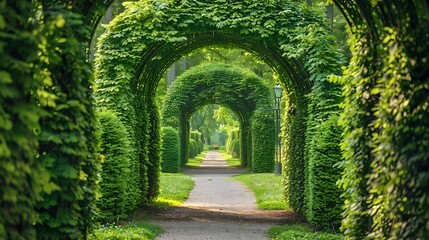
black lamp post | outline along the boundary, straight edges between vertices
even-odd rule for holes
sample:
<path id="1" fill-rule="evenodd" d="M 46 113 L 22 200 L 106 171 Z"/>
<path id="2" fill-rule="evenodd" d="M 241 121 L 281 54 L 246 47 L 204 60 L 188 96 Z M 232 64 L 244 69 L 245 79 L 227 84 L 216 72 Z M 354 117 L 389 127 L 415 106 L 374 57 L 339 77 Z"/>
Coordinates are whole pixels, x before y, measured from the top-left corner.
<path id="1" fill-rule="evenodd" d="M 282 89 L 280 85 L 280 83 L 277 83 L 274 88 L 275 98 L 276 121 L 276 158 L 275 167 L 274 171 L 276 175 L 280 175 L 282 171 L 281 160 L 281 147 L 280 126 L 280 102 L 282 94 Z"/>

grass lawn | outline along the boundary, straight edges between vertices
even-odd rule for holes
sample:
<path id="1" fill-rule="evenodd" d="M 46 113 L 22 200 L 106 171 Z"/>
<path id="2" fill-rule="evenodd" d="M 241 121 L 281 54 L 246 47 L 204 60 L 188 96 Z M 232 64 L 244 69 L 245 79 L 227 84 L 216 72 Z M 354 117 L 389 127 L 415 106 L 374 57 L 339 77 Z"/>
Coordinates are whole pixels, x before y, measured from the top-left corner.
<path id="1" fill-rule="evenodd" d="M 282 182 L 282 177 L 271 173 L 262 173 L 258 174 L 243 174 L 232 177 L 234 179 L 241 182 L 254 192 L 259 209 L 266 210 L 287 210 L 288 207 L 285 201 L 284 192 Z"/>
<path id="2" fill-rule="evenodd" d="M 202 162 L 205 155 L 206 155 L 207 151 L 203 151 L 203 152 L 199 154 L 194 158 L 189 158 L 187 164 L 186 162 L 186 166 L 191 167 L 196 167 L 200 166 Z"/>
<path id="3" fill-rule="evenodd" d="M 104 226 L 100 229 L 96 229 L 93 234 L 90 234 L 88 238 L 90 240 L 109 239 L 126 240 L 130 239 L 137 240 L 148 240 L 155 239 L 159 234 L 163 232 L 162 228 L 159 226 L 151 224 L 144 222 L 137 222 L 132 224 L 120 225 L 116 225 Z"/>
<path id="4" fill-rule="evenodd" d="M 239 158 L 232 158 L 231 155 L 227 154 L 225 150 L 219 150 L 219 152 L 223 158 L 224 158 L 228 165 L 228 166 L 233 167 L 240 167 L 241 165 Z"/>
<path id="5" fill-rule="evenodd" d="M 271 238 L 275 240 L 287 240 L 291 239 L 298 240 L 342 240 L 343 236 L 339 234 L 333 234 L 318 232 L 313 231 L 310 227 L 302 225 L 285 225 L 283 226 L 275 226 L 269 229 L 268 233 Z"/>
<path id="6" fill-rule="evenodd" d="M 190 192 L 194 186 L 194 182 L 191 178 L 191 176 L 179 173 L 161 173 L 160 178 L 160 193 L 158 197 L 153 204 L 156 207 L 174 206 L 178 206 L 189 197 Z"/>
<path id="7" fill-rule="evenodd" d="M 127 240 L 131 239 L 136 240 L 148 240 L 155 239 L 157 235 L 158 235 L 164 231 L 159 226 L 147 223 L 147 220 L 150 219 L 150 213 L 145 210 L 139 209 L 132 215 L 135 222 L 121 225 L 108 225 L 95 230 L 94 233 L 89 236 L 88 240 L 108 239 L 123 240 Z M 190 192 L 194 186 L 194 182 L 189 175 L 178 173 L 161 173 L 160 178 L 160 193 L 157 199 L 152 203 L 151 207 L 155 207 L 178 206 L 185 200 L 188 198 Z"/>

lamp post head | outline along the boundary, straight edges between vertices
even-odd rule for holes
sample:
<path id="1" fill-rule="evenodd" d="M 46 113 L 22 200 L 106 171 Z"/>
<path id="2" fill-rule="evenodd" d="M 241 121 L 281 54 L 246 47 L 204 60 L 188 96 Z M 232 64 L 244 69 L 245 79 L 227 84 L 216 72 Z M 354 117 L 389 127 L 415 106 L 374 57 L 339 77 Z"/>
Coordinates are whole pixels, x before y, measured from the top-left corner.
<path id="1" fill-rule="evenodd" d="M 275 97 L 276 99 L 280 99 L 282 95 L 282 89 L 280 85 L 280 83 L 277 83 L 274 88 Z"/>

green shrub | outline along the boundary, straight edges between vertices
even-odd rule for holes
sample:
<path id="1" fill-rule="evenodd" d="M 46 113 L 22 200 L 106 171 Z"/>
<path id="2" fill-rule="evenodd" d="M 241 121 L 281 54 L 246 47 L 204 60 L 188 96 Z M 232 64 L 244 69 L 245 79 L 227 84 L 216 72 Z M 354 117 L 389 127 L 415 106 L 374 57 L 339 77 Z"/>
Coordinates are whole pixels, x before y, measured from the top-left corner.
<path id="1" fill-rule="evenodd" d="M 234 158 L 239 158 L 240 156 L 240 139 L 234 139 L 231 144 L 232 148 L 231 146 L 231 156 Z"/>
<path id="2" fill-rule="evenodd" d="M 230 130 L 229 130 L 227 134 L 228 135 L 227 137 L 226 146 L 225 146 L 227 153 L 231 155 L 232 153 L 232 147 L 233 147 L 232 143 L 234 140 L 239 138 L 238 133 L 239 133 L 239 129 L 238 128 L 234 128 Z"/>
<path id="3" fill-rule="evenodd" d="M 161 137 L 160 120 L 159 111 L 157 105 L 148 103 L 149 104 L 148 110 L 149 128 L 149 132 L 147 141 L 152 141 L 152 143 L 148 145 L 148 160 L 149 162 L 147 171 L 148 183 L 148 190 L 146 195 L 146 199 L 150 201 L 154 200 L 158 196 L 159 192 L 159 174 L 161 170 L 161 148 L 162 142 Z"/>
<path id="4" fill-rule="evenodd" d="M 162 172 L 166 172 L 175 173 L 180 171 L 181 167 L 180 161 L 179 142 L 179 138 L 177 130 L 171 127 L 162 127 L 162 148 L 161 166 Z"/>
<path id="5" fill-rule="evenodd" d="M 201 133 L 195 130 L 196 131 L 191 131 L 191 139 L 195 140 L 197 144 L 196 153 L 196 155 L 201 153 L 204 149 L 203 150 L 204 146 L 201 140 Z"/>
<path id="6" fill-rule="evenodd" d="M 338 115 L 331 115 L 324 123 L 320 124 L 315 133 L 314 139 L 315 139 L 314 145 L 309 154 L 314 156 L 309 158 L 307 184 L 308 188 L 306 199 L 307 204 L 306 209 L 306 216 L 309 222 L 317 226 L 325 231 L 338 231 L 341 221 L 341 216 L 343 204 L 343 200 L 341 197 L 342 191 L 337 187 L 336 183 L 341 177 L 341 170 L 336 166 L 342 159 L 340 145 L 342 128 L 338 126 Z"/>
<path id="7" fill-rule="evenodd" d="M 49 183 L 39 187 L 49 189 L 43 195 L 43 200 L 37 205 L 38 215 L 38 220 L 33 223 L 37 230 L 37 239 L 83 239 L 90 230 L 95 226 L 96 198 L 98 191 L 100 160 L 98 153 L 98 124 L 95 117 L 92 94 L 93 80 L 92 66 L 86 59 L 83 45 L 80 40 L 89 29 L 84 18 L 80 15 L 70 11 L 71 5 L 54 1 L 47 1 L 36 11 L 38 16 L 29 21 L 39 21 L 43 22 L 38 32 L 44 41 L 39 48 L 44 70 L 43 76 L 50 76 L 44 80 L 45 87 L 34 91 L 34 95 L 49 96 L 50 99 L 37 100 L 45 113 L 34 130 L 38 135 L 39 144 L 32 154 L 37 154 L 38 162 L 42 163 L 45 171 L 41 178 L 50 176 Z M 30 114 L 38 108 L 31 109 L 28 114 L 25 105 L 16 108 L 20 113 L 21 118 L 36 119 Z M 49 185 L 53 185 L 57 188 L 53 190 Z M 12 217 L 19 218 L 19 214 Z M 18 168 L 23 170 L 23 165 Z M 63 23 L 58 25 L 59 21 Z"/>
<path id="8" fill-rule="evenodd" d="M 252 161 L 253 171 L 256 173 L 269 173 L 274 171 L 275 147 L 275 124 L 273 116 L 265 116 L 269 113 L 260 111 L 255 113 L 252 120 L 252 136 L 254 136 L 252 139 Z"/>
<path id="9" fill-rule="evenodd" d="M 198 153 L 198 144 L 194 139 L 190 139 L 189 142 L 189 158 L 194 158 Z"/>
<path id="10" fill-rule="evenodd" d="M 102 169 L 101 176 L 102 180 L 100 184 L 101 197 L 97 203 L 97 205 L 100 210 L 99 216 L 102 221 L 111 223 L 117 221 L 118 219 L 126 217 L 127 207 L 129 207 L 127 189 L 128 191 L 127 184 L 129 178 L 130 172 L 129 168 L 130 164 L 129 160 L 131 151 L 132 151 L 128 136 L 128 132 L 114 112 L 110 111 L 103 111 L 98 114 L 99 122 L 100 120 L 102 130 L 101 139 L 101 153 L 104 157 L 104 161 L 102 165 Z"/>
<path id="11" fill-rule="evenodd" d="M 42 190 L 51 192 L 59 188 L 56 183 L 50 184 L 50 173 L 42 170 L 43 161 L 36 160 L 37 134 L 40 130 L 39 121 L 43 114 L 40 105 L 55 104 L 53 96 L 47 93 L 43 88 L 52 88 L 52 83 L 48 72 L 36 78 L 34 77 L 40 74 L 40 57 L 41 49 L 37 46 L 46 47 L 34 33 L 40 31 L 40 27 L 36 21 L 29 21 L 35 18 L 35 1 L 24 1 L 20 2 L 2 1 L 0 9 L 0 18 L 2 23 L 0 27 L 0 130 L 0 199 L 1 204 L 0 211 L 0 239 L 36 239 L 36 233 L 34 226 L 36 211 L 35 207 L 38 201 L 43 201 L 40 195 Z M 45 159 L 45 165 L 55 159 Z M 39 91 L 43 94 L 33 94 Z M 41 185 L 47 188 L 41 189 Z"/>

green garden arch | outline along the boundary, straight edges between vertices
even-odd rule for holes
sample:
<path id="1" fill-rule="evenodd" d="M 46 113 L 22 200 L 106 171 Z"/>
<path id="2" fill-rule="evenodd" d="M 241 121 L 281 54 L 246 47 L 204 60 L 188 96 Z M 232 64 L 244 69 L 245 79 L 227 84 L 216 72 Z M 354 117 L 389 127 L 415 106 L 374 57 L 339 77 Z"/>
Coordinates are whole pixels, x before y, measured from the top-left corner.
<path id="1" fill-rule="evenodd" d="M 51 236 L 79 239 L 86 236 L 87 229 L 91 227 L 91 204 L 95 195 L 96 167 L 94 116 L 91 110 L 91 69 L 82 52 L 89 44 L 90 33 L 85 27 L 94 29 L 97 22 L 112 0 L 54 1 L 60 8 L 51 7 L 53 1 L 42 1 L 45 7 L 34 12 L 39 1 L 7 1 L 0 12 L 5 22 L 1 27 L 5 34 L 0 37 L 0 42 L 6 46 L 2 50 L 0 57 L 9 61 L 0 61 L 2 73 L 1 89 L 8 89 L 0 94 L 2 103 L 0 112 L 6 124 L 1 133 L 3 150 L 0 155 L 5 168 L 1 168 L 0 178 L 3 184 L 0 193 L 7 208 L 2 208 L 0 230 L 1 237 L 19 236 L 28 239 L 35 239 L 34 215 L 41 212 L 35 207 L 42 191 L 38 186 L 51 182 L 57 184 L 68 194 L 70 186 L 76 192 L 84 190 L 85 194 L 63 201 L 79 207 L 70 210 L 67 218 L 79 219 L 78 223 L 53 222 L 61 227 Z M 429 218 L 427 182 L 427 154 L 429 134 L 429 118 L 427 92 L 428 75 L 427 55 L 429 51 L 428 30 L 429 15 L 427 0 L 387 0 L 383 1 L 363 0 L 334 0 L 349 21 L 353 36 L 353 60 L 346 72 L 343 107 L 346 115 L 343 120 L 346 168 L 342 183 L 348 203 L 342 228 L 349 239 L 377 238 L 416 239 L 427 239 Z M 44 161 L 36 161 L 34 153 L 39 151 L 39 136 L 33 130 L 39 127 L 43 130 L 56 121 L 65 121 L 62 115 L 46 116 L 43 111 L 33 111 L 37 109 L 60 110 L 52 107 L 52 96 L 59 97 L 55 102 L 63 109 L 65 104 L 70 111 L 66 116 L 86 126 L 62 130 L 62 135 L 76 131 L 88 138 L 79 142 L 82 146 L 70 146 L 74 151 L 84 153 L 80 156 L 63 157 L 62 165 L 82 172 L 84 177 L 78 181 L 72 179 L 66 183 L 51 178 L 49 173 L 40 174 L 38 169 L 45 166 Z M 48 40 L 67 39 L 66 44 L 49 42 L 47 49 L 53 51 L 45 54 L 57 57 L 55 62 L 44 62 L 45 70 L 54 74 L 37 80 L 38 67 L 29 67 L 42 58 L 37 45 L 42 42 L 33 32 L 38 32 Z M 61 16 L 74 21 L 66 21 L 65 28 L 57 21 L 56 16 Z M 22 118 L 22 109 L 31 109 L 31 119 Z M 51 32 L 39 31 L 44 23 L 52 24 Z M 43 23 L 27 19 L 36 19 L 35 14 L 41 14 L 45 17 Z M 60 150 L 60 147 L 46 147 L 47 154 Z M 62 230 L 75 232 L 74 236 L 66 235 Z M 33 95 L 51 89 L 50 94 Z M 77 15 L 83 16 L 82 22 L 75 21 Z M 299 55 L 298 59 L 303 62 L 304 55 Z M 154 103 L 148 101 L 144 109 Z M 68 82 L 76 85 L 62 86 Z M 136 79 L 132 72 L 129 79 Z M 391 99 L 396 105 L 387 104 Z M 53 203 L 52 209 L 60 208 Z M 38 120 L 44 116 L 43 124 Z M 70 72 L 77 71 L 73 74 L 60 74 Z M 217 1 L 226 7 L 224 1 Z M 9 63 L 19 61 L 19 65 Z M 310 67 L 305 67 L 311 74 Z M 291 8 L 284 7 L 285 12 Z M 71 19 L 69 13 L 75 14 Z M 54 53 L 54 49 L 62 50 Z M 21 47 L 24 51 L 17 51 Z"/>
<path id="2" fill-rule="evenodd" d="M 255 74 L 226 64 L 204 64 L 192 68 L 186 71 L 177 78 L 171 85 L 168 90 L 163 106 L 163 125 L 175 128 L 180 133 L 181 153 L 180 152 L 182 167 L 187 161 L 189 148 L 188 144 L 189 134 L 189 121 L 191 116 L 198 107 L 208 104 L 218 104 L 227 106 L 237 114 L 240 120 L 241 136 L 241 160 L 242 166 L 249 166 L 255 172 L 273 172 L 274 168 L 274 147 L 275 143 L 274 130 L 274 116 L 272 110 L 272 104 L 270 91 Z M 252 135 L 257 137 L 248 139 Z M 251 133 L 256 131 L 256 135 Z"/>
<path id="3" fill-rule="evenodd" d="M 107 32 L 100 38 L 96 55 L 96 78 L 97 84 L 96 95 L 99 105 L 116 111 L 128 129 L 136 144 L 136 158 L 139 158 L 140 166 L 148 166 L 140 172 L 157 172 L 159 168 L 159 154 L 156 150 L 159 145 L 159 122 L 152 119 L 158 119 L 154 98 L 156 87 L 161 77 L 169 66 L 185 54 L 195 49 L 210 45 L 225 45 L 241 48 L 254 53 L 269 64 L 280 75 L 280 80 L 288 93 L 287 97 L 294 109 L 294 115 L 287 118 L 293 127 L 289 133 L 289 139 L 300 139 L 289 143 L 289 155 L 296 164 L 292 167 L 285 170 L 293 181 L 300 182 L 290 188 L 291 192 L 302 192 L 301 187 L 304 183 L 304 153 L 307 106 L 304 95 L 311 91 L 313 84 L 326 89 L 330 89 L 331 84 L 326 81 L 327 76 L 339 70 L 339 55 L 329 35 L 321 13 L 291 2 L 275 0 L 264 2 L 252 1 L 248 3 L 236 1 L 226 4 L 222 1 L 200 1 L 151 1 L 127 3 L 126 10 L 112 21 L 107 28 Z M 157 182 L 157 179 L 148 178 L 148 182 Z M 296 201 L 303 202 L 303 198 Z"/>

